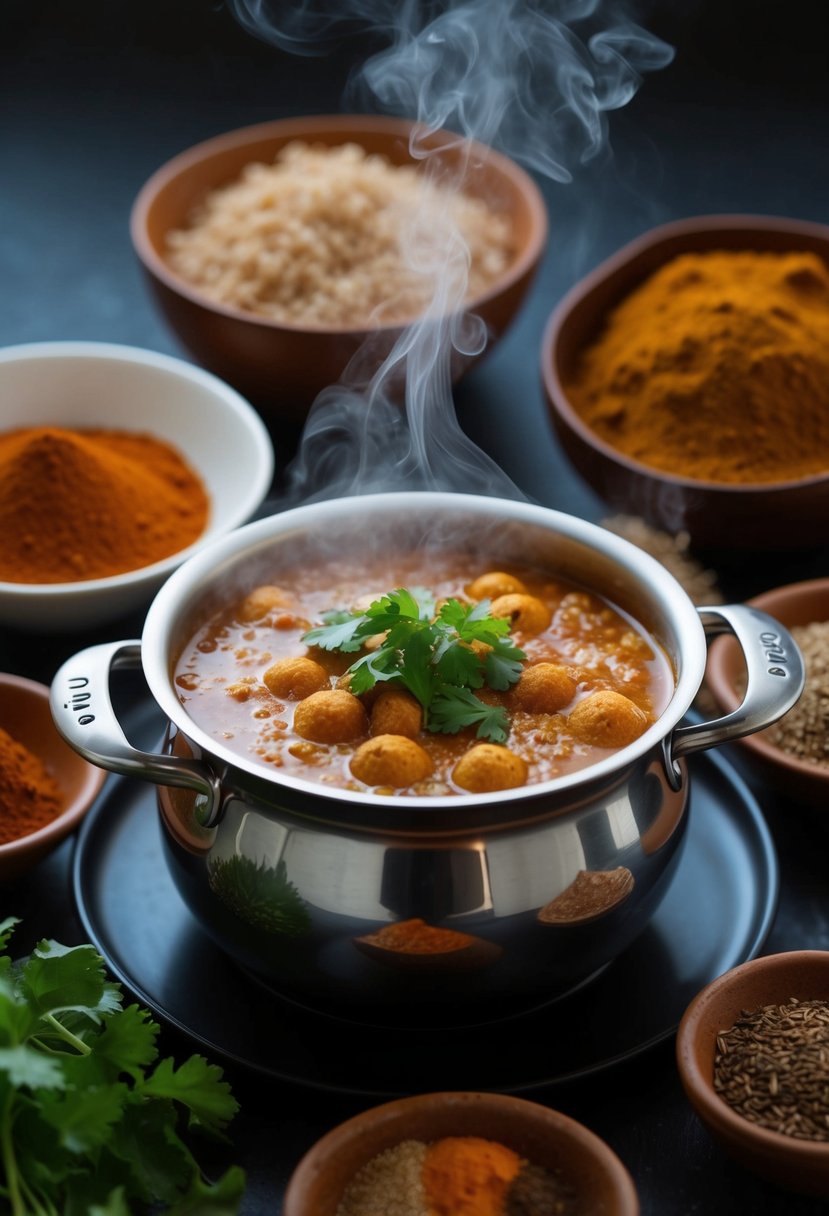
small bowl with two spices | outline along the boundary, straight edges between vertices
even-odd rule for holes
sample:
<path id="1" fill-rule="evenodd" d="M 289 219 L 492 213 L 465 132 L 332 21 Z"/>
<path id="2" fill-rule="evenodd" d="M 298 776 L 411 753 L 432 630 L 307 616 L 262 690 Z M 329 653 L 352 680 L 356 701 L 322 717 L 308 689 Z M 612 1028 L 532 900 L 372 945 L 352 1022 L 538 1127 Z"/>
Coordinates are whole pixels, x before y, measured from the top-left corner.
<path id="1" fill-rule="evenodd" d="M 302 418 L 321 389 L 339 382 L 353 355 L 362 350 L 361 378 L 368 378 L 381 364 L 404 328 L 423 315 L 477 314 L 486 326 L 486 342 L 466 340 L 469 354 L 456 357 L 452 371 L 457 376 L 507 328 L 525 295 L 544 250 L 547 228 L 545 201 L 529 174 L 502 154 L 450 132 L 426 130 L 413 121 L 374 115 L 297 116 L 225 133 L 181 153 L 156 171 L 138 194 L 131 216 L 132 241 L 155 297 L 172 328 L 199 361 L 245 393 L 269 419 Z"/>
<path id="2" fill-rule="evenodd" d="M 283 1216 L 357 1216 L 394 1210 L 400 1216 L 424 1216 L 436 1210 L 449 1216 L 478 1212 L 491 1216 L 560 1216 L 637 1216 L 639 1208 L 636 1190 L 628 1172 L 609 1146 L 585 1126 L 557 1111 L 526 1100 L 499 1094 L 447 1092 L 420 1095 L 373 1107 L 333 1129 L 310 1149 L 291 1176 L 285 1195 Z"/>
<path id="3" fill-rule="evenodd" d="M 827 1098 L 827 1054 L 829 1050 L 829 951 L 794 951 L 757 958 L 725 973 L 700 992 L 688 1006 L 678 1030 L 676 1050 L 681 1082 L 694 1109 L 723 1148 L 746 1168 L 785 1188 L 829 1197 L 829 1102 Z"/>
<path id="4" fill-rule="evenodd" d="M 249 524 L 190 559 L 161 589 L 149 611 L 142 639 L 89 647 L 63 665 L 53 683 L 52 709 L 63 735 L 93 762 L 156 782 L 170 874 L 199 922 L 226 952 L 270 987 L 308 1006 L 362 1020 L 490 1020 L 540 1004 L 583 982 L 621 952 L 649 922 L 681 858 L 688 793 L 686 755 L 772 721 L 794 702 L 802 683 L 796 661 L 782 681 L 768 675 L 754 638 L 759 623 L 770 620 L 739 604 L 708 609 L 705 622 L 665 567 L 609 530 L 533 505 L 483 497 L 423 492 L 373 495 L 315 503 Z M 707 625 L 733 629 L 747 650 L 750 675 L 743 715 L 726 723 L 682 723 L 704 675 Z M 140 662 L 154 698 L 171 724 L 162 755 L 128 752 L 107 706 L 110 668 Z M 79 677 L 97 707 L 94 725 L 74 708 L 70 691 Z"/>
<path id="5" fill-rule="evenodd" d="M 89 628 L 146 606 L 167 575 L 206 543 L 248 520 L 259 506 L 272 482 L 273 448 L 260 418 L 238 393 L 213 376 L 178 359 L 130 347 L 98 343 L 58 342 L 21 345 L 0 350 L 0 384 L 4 426 L 0 434 L 0 622 L 16 628 L 50 633 Z"/>
<path id="6" fill-rule="evenodd" d="M 673 533 L 687 531 L 694 546 L 713 549 L 793 549 L 824 542 L 829 516 L 829 227 L 802 221 L 746 215 L 712 216 L 677 221 L 649 231 L 616 253 L 572 289 L 551 315 L 542 344 L 542 377 L 556 434 L 575 468 L 608 504 Z"/>

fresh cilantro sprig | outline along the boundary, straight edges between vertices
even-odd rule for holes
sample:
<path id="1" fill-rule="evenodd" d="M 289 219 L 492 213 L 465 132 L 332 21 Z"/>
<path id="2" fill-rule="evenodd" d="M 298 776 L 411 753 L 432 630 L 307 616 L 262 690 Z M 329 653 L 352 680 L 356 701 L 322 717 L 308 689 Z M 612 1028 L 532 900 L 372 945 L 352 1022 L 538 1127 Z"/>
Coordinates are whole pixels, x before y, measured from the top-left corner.
<path id="1" fill-rule="evenodd" d="M 350 690 L 359 697 L 381 681 L 407 688 L 423 707 L 425 727 L 433 732 L 456 733 L 464 727 L 476 726 L 478 737 L 502 744 L 509 735 L 509 719 L 503 707 L 489 705 L 474 693 L 485 686 L 498 691 L 506 690 L 519 679 L 526 656 L 509 638 L 510 621 L 490 616 L 490 600 L 467 605 L 454 598 L 443 601 L 437 613 L 434 598 L 425 590 L 400 588 L 373 601 L 366 610 L 353 612 L 337 610 L 323 614 L 323 625 L 306 632 L 302 641 L 326 650 L 356 654 L 369 639 L 383 634 L 381 645 L 358 658 L 349 668 Z"/>
<path id="2" fill-rule="evenodd" d="M 171 1058 L 158 1059 L 156 1040 L 159 1030 L 147 1010 L 135 1005 L 123 1006 L 121 987 L 106 980 L 103 959 L 91 945 L 68 947 L 51 940 L 41 941 L 29 957 L 14 963 L 6 950 L 17 919 L 0 921 L 0 1196 L 10 1216 L 130 1216 L 160 1203 L 170 1216 L 198 1213 L 231 1216 L 237 1212 L 244 1184 L 244 1172 L 233 1166 L 216 1182 L 208 1182 L 180 1133 L 193 1128 L 218 1137 L 238 1108 L 220 1069 L 196 1054 L 177 1067 Z"/>

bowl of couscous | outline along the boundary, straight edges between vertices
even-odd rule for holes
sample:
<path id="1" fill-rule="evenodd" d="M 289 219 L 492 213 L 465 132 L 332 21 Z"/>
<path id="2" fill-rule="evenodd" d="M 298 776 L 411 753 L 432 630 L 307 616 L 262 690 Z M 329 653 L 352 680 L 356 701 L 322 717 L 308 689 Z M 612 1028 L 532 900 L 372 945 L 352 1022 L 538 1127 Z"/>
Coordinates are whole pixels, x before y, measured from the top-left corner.
<path id="1" fill-rule="evenodd" d="M 225 133 L 183 152 L 158 169 L 139 192 L 131 216 L 131 238 L 159 306 L 180 340 L 202 364 L 228 381 L 270 416 L 301 418 L 321 389 L 340 381 L 349 362 L 360 352 L 359 369 L 352 367 L 352 379 L 364 380 L 380 365 L 402 330 L 419 316 L 474 312 L 487 326 L 486 349 L 503 332 L 522 301 L 544 249 L 548 224 L 543 199 L 531 177 L 504 155 L 446 132 L 420 133 L 413 122 L 377 116 L 321 116 L 280 120 Z M 478 356 L 457 356 L 453 370 L 457 376 Z M 436 286 L 434 266 L 456 268 Z"/>

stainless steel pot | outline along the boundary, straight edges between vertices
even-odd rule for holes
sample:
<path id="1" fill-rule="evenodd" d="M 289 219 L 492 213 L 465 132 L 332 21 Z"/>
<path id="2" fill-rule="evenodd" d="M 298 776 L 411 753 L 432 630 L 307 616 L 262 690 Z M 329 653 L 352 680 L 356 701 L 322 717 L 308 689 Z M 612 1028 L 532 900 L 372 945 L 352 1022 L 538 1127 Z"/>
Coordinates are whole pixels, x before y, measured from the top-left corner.
<path id="1" fill-rule="evenodd" d="M 740 605 L 697 610 L 671 575 L 645 553 L 601 527 L 529 504 L 461 495 L 407 492 L 311 504 L 249 525 L 215 543 L 180 568 L 160 590 L 148 613 L 142 639 L 91 647 L 67 661 L 54 678 L 51 710 L 65 739 L 93 764 L 158 783 L 163 838 L 171 873 L 186 903 L 210 935 L 244 967 L 285 996 L 333 1013 L 371 1019 L 494 1018 L 555 997 L 591 976 L 625 948 L 650 919 L 680 858 L 688 790 L 684 756 L 768 726 L 794 704 L 803 686 L 802 658 L 787 631 L 765 614 Z M 191 720 L 176 695 L 171 673 L 175 659 L 199 622 L 231 597 L 286 577 L 292 566 L 371 544 L 400 551 L 422 546 L 475 549 L 487 566 L 527 561 L 603 594 L 635 616 L 663 644 L 676 670 L 675 692 L 661 718 L 638 741 L 580 772 L 516 790 L 451 798 L 364 796 L 285 776 L 213 738 Z M 746 699 L 736 711 L 711 723 L 681 724 L 704 676 L 707 633 L 734 632 L 745 653 L 748 675 Z M 138 663 L 170 724 L 163 754 L 138 752 L 124 737 L 108 695 L 110 670 Z M 471 936 L 438 953 L 402 954 L 360 940 L 387 925 L 414 918 Z"/>

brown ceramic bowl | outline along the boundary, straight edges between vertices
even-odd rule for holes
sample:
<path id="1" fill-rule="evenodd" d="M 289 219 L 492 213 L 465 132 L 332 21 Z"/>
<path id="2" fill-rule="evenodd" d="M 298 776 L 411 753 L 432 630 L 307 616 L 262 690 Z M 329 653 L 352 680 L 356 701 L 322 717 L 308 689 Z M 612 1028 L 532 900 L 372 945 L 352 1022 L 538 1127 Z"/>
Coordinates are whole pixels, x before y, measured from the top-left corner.
<path id="1" fill-rule="evenodd" d="M 829 806 L 829 766 L 819 765 L 797 758 L 774 744 L 770 739 L 770 729 L 745 737 L 736 744 L 760 775 L 788 798 L 796 799 L 822 810 Z M 767 612 L 787 627 L 829 620 L 829 577 L 781 586 L 753 598 L 747 603 Z M 740 697 L 736 686 L 745 672 L 737 648 L 731 645 L 727 637 L 716 639 L 709 650 L 706 676 L 707 684 L 721 710 L 730 712 L 737 707 Z"/>
<path id="2" fill-rule="evenodd" d="M 717 1034 L 730 1028 L 743 1010 L 755 1010 L 768 1004 L 787 1003 L 791 998 L 829 1001 L 829 951 L 796 951 L 757 958 L 725 973 L 700 992 L 689 1005 L 680 1024 L 677 1037 L 677 1061 L 683 1087 L 696 1112 L 725 1150 L 745 1167 L 787 1189 L 829 1196 L 829 1142 L 817 1142 L 799 1139 L 765 1129 L 741 1116 L 713 1090 L 713 1072 Z"/>
<path id="3" fill-rule="evenodd" d="M 664 263 L 683 253 L 719 250 L 812 251 L 829 263 L 829 227 L 795 220 L 746 215 L 714 215 L 681 220 L 651 230 L 618 251 L 573 288 L 553 312 L 543 338 L 541 356 L 542 377 L 552 420 L 560 443 L 578 473 L 614 510 L 643 517 L 653 525 L 673 533 L 686 529 L 696 547 L 783 550 L 824 543 L 829 522 L 829 473 L 796 481 L 748 485 L 692 480 L 652 468 L 627 457 L 593 433 L 571 404 L 563 385 L 572 380 L 581 352 L 597 338 L 610 311 Z M 785 428 L 781 427 L 781 442 L 785 442 Z"/>
<path id="4" fill-rule="evenodd" d="M 397 164 L 412 164 L 408 142 L 414 124 L 406 120 L 360 115 L 289 118 L 233 131 L 190 148 L 161 167 L 142 188 L 132 209 L 131 238 L 157 301 L 176 335 L 199 361 L 250 398 L 265 415 L 300 418 L 321 389 L 338 381 L 351 356 L 361 347 L 369 332 L 366 326 L 338 329 L 284 324 L 209 300 L 170 268 L 164 258 L 166 233 L 185 224 L 194 207 L 209 191 L 235 179 L 252 161 L 270 161 L 293 139 L 334 146 L 353 141 Z M 544 249 L 547 229 L 546 206 L 532 178 L 507 157 L 475 144 L 472 160 L 480 165 L 472 170 L 465 187 L 468 193 L 488 198 L 513 220 L 517 253 L 501 279 L 487 292 L 470 302 L 470 309 L 483 318 L 491 334 L 490 343 L 504 331 L 522 301 Z M 399 326 L 371 330 L 379 336 L 377 366 L 401 330 Z M 439 155 L 458 161 L 458 146 Z M 440 133 L 430 141 L 440 143 Z"/>
<path id="5" fill-rule="evenodd" d="M 636 1216 L 640 1209 L 635 1188 L 625 1167 L 607 1144 L 581 1124 L 560 1113 L 530 1101 L 499 1094 L 448 1092 L 405 1098 L 369 1109 L 335 1128 L 313 1146 L 298 1165 L 289 1182 L 283 1205 L 283 1216 L 334 1216 L 347 1186 L 359 1169 L 381 1152 L 409 1138 L 429 1142 L 447 1136 L 475 1136 L 500 1142 L 531 1162 L 553 1170 L 558 1168 L 582 1199 L 583 1211 L 611 1216 Z"/>
<path id="6" fill-rule="evenodd" d="M 41 760 L 63 794 L 63 810 L 55 819 L 34 833 L 0 845 L 0 883 L 12 882 L 48 854 L 78 826 L 102 787 L 106 774 L 80 757 L 61 737 L 53 723 L 49 702 L 49 689 L 44 685 L 22 677 L 0 673 L 0 727 Z"/>

